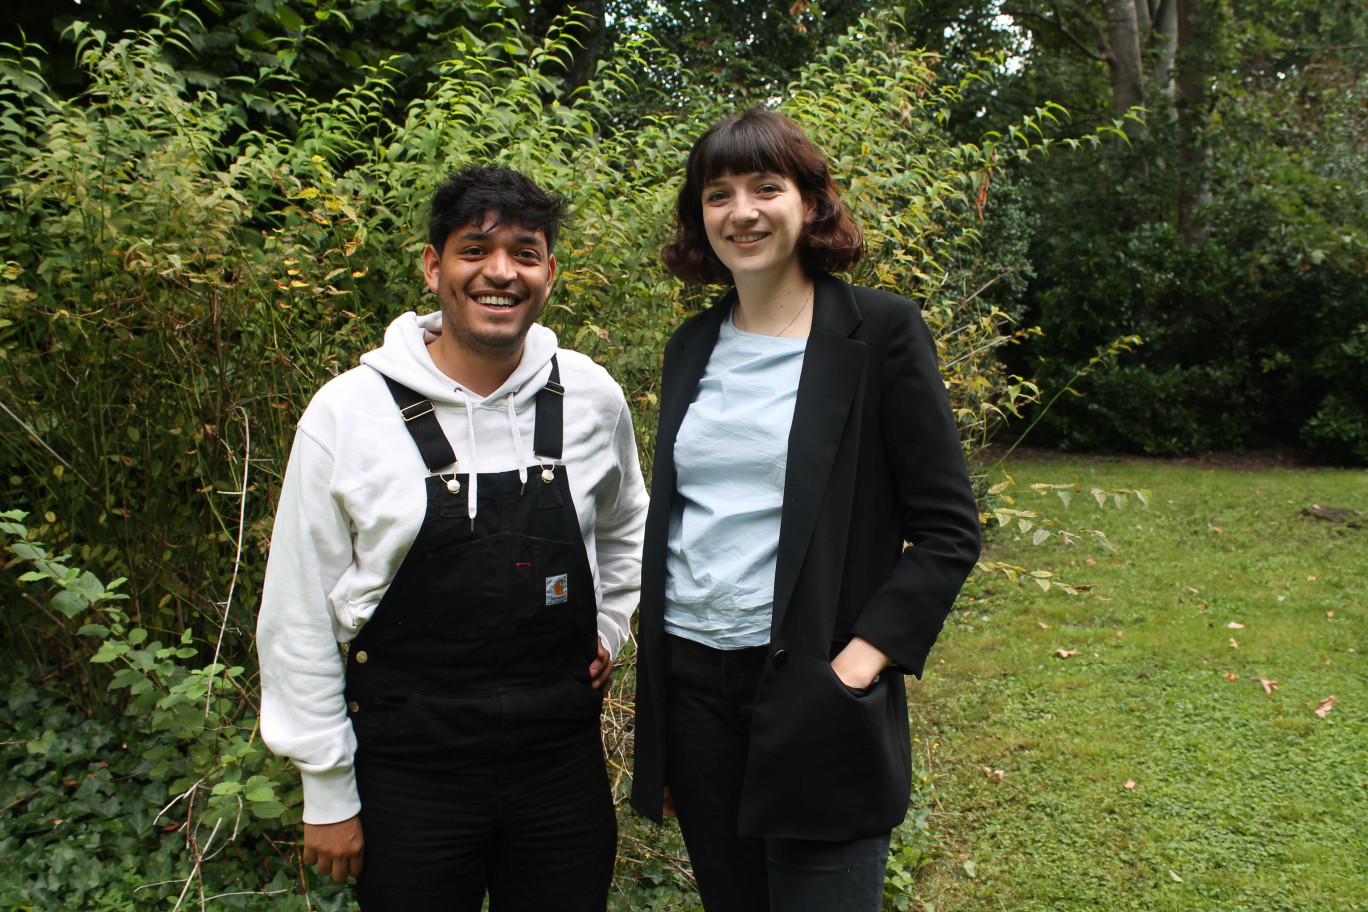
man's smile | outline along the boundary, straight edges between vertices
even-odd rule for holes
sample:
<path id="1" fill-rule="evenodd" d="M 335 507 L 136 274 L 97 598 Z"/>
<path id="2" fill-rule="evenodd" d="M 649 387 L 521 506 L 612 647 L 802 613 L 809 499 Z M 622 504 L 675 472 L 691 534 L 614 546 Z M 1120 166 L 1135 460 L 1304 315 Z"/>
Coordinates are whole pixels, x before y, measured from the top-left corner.
<path id="1" fill-rule="evenodd" d="M 512 296 L 507 294 L 493 293 L 478 293 L 473 296 L 474 300 L 480 305 L 499 308 L 510 308 L 514 307 L 518 304 L 518 300 Z"/>

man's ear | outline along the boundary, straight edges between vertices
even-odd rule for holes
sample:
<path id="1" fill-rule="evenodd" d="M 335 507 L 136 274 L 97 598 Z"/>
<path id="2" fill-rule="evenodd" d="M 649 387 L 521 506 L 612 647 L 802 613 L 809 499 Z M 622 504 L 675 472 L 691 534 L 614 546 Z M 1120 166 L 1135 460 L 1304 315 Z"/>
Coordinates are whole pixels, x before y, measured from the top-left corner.
<path id="1" fill-rule="evenodd" d="M 430 244 L 424 248 L 422 256 L 422 270 L 427 285 L 430 291 L 437 293 L 440 285 L 440 255 L 434 246 Z"/>
<path id="2" fill-rule="evenodd" d="M 548 261 L 549 271 L 548 269 L 547 290 L 549 292 L 555 279 L 557 271 L 557 262 L 554 255 L 549 255 Z"/>

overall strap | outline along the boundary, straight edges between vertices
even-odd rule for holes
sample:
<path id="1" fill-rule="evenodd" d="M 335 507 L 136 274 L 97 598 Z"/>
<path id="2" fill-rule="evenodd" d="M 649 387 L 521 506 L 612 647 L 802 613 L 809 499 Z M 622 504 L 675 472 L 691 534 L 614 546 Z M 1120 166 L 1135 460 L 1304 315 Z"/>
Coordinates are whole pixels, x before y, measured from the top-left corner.
<path id="1" fill-rule="evenodd" d="M 564 388 L 560 382 L 557 356 L 553 354 L 551 361 L 551 372 L 545 386 L 536 395 L 536 415 L 533 448 L 536 456 L 558 461 L 563 456 L 563 422 Z"/>
<path id="2" fill-rule="evenodd" d="M 399 409 L 407 428 L 429 470 L 434 473 L 455 463 L 456 459 L 454 452 L 439 424 L 432 401 L 385 375 L 384 379 Z"/>

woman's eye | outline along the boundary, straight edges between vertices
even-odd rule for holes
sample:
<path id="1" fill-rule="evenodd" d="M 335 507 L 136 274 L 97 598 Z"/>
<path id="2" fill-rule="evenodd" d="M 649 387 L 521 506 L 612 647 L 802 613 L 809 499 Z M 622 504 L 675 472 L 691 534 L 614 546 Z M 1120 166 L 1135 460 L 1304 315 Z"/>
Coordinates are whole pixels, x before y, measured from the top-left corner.
<path id="1" fill-rule="evenodd" d="M 710 203 L 715 202 L 720 202 L 726 198 L 726 194 L 720 191 L 716 191 L 705 195 L 705 201 Z"/>

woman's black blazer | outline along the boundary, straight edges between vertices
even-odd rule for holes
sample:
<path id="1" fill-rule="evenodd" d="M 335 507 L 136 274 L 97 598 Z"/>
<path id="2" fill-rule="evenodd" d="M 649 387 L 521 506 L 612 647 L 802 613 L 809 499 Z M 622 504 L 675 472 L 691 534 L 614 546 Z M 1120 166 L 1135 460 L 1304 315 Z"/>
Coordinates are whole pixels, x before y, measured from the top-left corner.
<path id="1" fill-rule="evenodd" d="M 931 336 L 915 304 L 899 296 L 822 276 L 816 283 L 812 329 L 807 343 L 789 439 L 768 662 L 757 696 L 740 812 L 740 831 L 746 835 L 842 840 L 884 832 L 903 821 L 910 797 L 910 743 L 903 673 L 918 675 L 980 548 L 978 512 Z M 675 496 L 674 442 L 735 296 L 734 290 L 682 325 L 666 345 L 652 486 L 643 557 L 632 805 L 641 813 L 659 822 L 665 785 L 663 624 L 668 526 Z M 895 662 L 864 697 L 846 688 L 831 669 L 830 660 L 857 634 L 877 646 Z"/>

